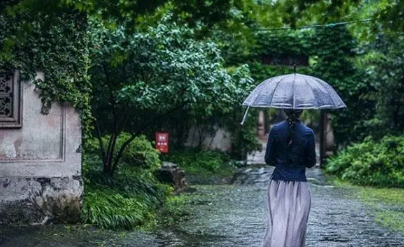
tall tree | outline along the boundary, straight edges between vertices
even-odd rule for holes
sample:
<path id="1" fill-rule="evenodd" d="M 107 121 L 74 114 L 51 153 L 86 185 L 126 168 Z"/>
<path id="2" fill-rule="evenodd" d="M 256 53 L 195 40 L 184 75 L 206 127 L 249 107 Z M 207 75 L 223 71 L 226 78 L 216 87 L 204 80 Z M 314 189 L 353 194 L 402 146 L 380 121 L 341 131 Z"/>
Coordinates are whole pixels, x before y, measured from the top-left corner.
<path id="1" fill-rule="evenodd" d="M 214 104 L 233 104 L 235 100 L 232 96 L 241 90 L 236 86 L 240 83 L 246 83 L 250 81 L 246 70 L 237 70 L 238 76 L 233 78 L 224 68 L 219 48 L 212 42 L 195 41 L 192 37 L 192 30 L 163 22 L 155 28 L 151 28 L 145 33 L 136 33 L 132 35 L 127 35 L 124 28 L 120 27 L 115 30 L 108 30 L 98 24 L 93 32 L 91 79 L 94 88 L 93 113 L 97 120 L 97 127 L 104 167 L 104 172 L 112 175 L 117 168 L 122 154 L 127 146 L 134 138 L 156 122 L 176 111 L 185 107 L 203 110 L 204 107 Z M 117 141 L 123 131 L 131 132 L 131 137 L 117 150 L 115 150 Z M 106 133 L 111 134 L 106 146 L 103 142 L 101 136 Z"/>

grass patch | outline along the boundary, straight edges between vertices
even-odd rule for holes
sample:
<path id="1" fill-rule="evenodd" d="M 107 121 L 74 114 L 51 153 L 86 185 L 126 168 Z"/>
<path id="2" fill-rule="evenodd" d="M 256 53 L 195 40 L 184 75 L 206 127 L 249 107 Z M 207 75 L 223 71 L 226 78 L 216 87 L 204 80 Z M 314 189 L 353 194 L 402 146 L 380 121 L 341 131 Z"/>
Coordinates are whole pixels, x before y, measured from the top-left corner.
<path id="1" fill-rule="evenodd" d="M 230 158 L 230 156 L 225 153 L 218 151 L 207 150 L 189 149 L 185 149 L 180 151 L 174 151 L 164 159 L 167 161 L 173 162 L 186 172 L 187 175 L 197 175 L 202 177 L 213 176 L 220 176 L 225 177 L 233 174 L 236 169 L 234 162 Z"/>
<path id="2" fill-rule="evenodd" d="M 87 172 L 86 179 L 84 203 L 82 213 L 82 219 L 83 223 L 93 224 L 106 229 L 132 229 L 137 227 L 150 228 L 154 226 L 156 212 L 163 204 L 170 192 L 169 186 L 158 183 L 150 171 L 142 169 L 132 169 L 122 169 L 112 178 L 98 171 L 91 171 Z"/>
<path id="3" fill-rule="evenodd" d="M 361 187 L 361 197 L 367 201 L 372 202 L 372 201 L 377 202 L 382 202 L 385 204 L 393 206 L 400 206 L 404 208 L 404 189 L 398 188 L 379 188 Z"/>
<path id="4" fill-rule="evenodd" d="M 368 207 L 373 210 L 376 222 L 384 226 L 399 232 L 404 232 L 404 189 L 400 188 L 379 188 L 358 186 L 346 181 L 341 180 L 335 177 L 328 176 L 327 179 L 330 180 L 333 185 L 337 186 L 351 189 L 355 189 L 358 193 L 359 199 Z"/>
<path id="5" fill-rule="evenodd" d="M 393 229 L 397 231 L 404 232 L 404 212 L 400 212 L 388 210 L 386 211 L 377 211 L 375 220 L 382 225 Z"/>
<path id="6" fill-rule="evenodd" d="M 388 227 L 397 231 L 404 232 L 404 189 L 398 188 L 380 188 L 360 187 L 360 199 L 368 206 L 374 210 L 375 214 L 375 220 L 382 225 Z"/>

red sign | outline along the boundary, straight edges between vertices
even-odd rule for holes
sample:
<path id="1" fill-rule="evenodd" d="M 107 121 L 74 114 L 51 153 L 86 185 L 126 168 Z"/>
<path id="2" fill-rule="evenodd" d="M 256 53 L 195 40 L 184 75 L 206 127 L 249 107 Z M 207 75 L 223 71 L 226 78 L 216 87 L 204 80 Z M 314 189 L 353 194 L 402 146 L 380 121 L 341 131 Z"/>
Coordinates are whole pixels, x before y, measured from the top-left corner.
<path id="1" fill-rule="evenodd" d="M 155 139 L 156 149 L 158 150 L 162 153 L 168 153 L 169 137 L 169 133 L 158 132 L 157 131 L 155 135 Z"/>

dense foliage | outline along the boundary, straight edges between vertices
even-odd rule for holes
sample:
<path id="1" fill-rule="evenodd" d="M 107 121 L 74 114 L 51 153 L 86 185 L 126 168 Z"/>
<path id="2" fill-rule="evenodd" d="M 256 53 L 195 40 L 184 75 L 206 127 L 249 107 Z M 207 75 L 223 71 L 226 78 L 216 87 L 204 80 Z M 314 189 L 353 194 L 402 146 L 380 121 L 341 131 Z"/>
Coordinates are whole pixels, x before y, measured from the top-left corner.
<path id="1" fill-rule="evenodd" d="M 345 145 L 354 141 L 359 141 L 372 133 L 368 121 L 374 117 L 375 101 L 364 97 L 371 91 L 375 91 L 373 85 L 369 83 L 368 75 L 354 66 L 354 60 L 358 54 L 359 46 L 353 37 L 345 26 L 336 26 L 334 27 L 321 27 L 314 29 L 292 30 L 258 31 L 254 35 L 254 45 L 250 47 L 247 54 L 234 52 L 231 45 L 224 45 L 227 62 L 237 64 L 242 61 L 249 65 L 252 77 L 258 83 L 270 77 L 294 72 L 293 63 L 307 59 L 307 64 L 302 64 L 295 69 L 298 73 L 314 75 L 326 81 L 334 87 L 349 107 L 346 109 L 330 112 L 333 116 L 333 124 L 337 145 Z M 310 113 L 307 117 L 318 121 L 318 115 Z"/>
<path id="2" fill-rule="evenodd" d="M 398 137 L 388 136 L 379 141 L 375 141 L 369 138 L 362 143 L 355 144 L 350 146 L 344 150 L 336 157 L 332 158 L 327 162 L 326 171 L 343 179 L 345 179 L 355 184 L 364 185 L 386 187 L 404 187 L 404 137 Z"/>
<path id="3" fill-rule="evenodd" d="M 86 191 L 84 199 L 82 218 L 83 222 L 93 224 L 110 229 L 128 229 L 153 223 L 156 211 L 165 201 L 171 190 L 170 188 L 159 183 L 153 174 L 155 170 L 160 166 L 161 162 L 158 153 L 144 136 L 139 136 L 131 143 L 125 151 L 122 158 L 122 164 L 120 168 L 113 177 L 102 172 L 100 163 L 98 141 L 96 140 L 89 140 L 86 154 L 85 169 L 85 185 Z M 130 136 L 124 132 L 121 141 L 116 144 L 119 146 Z"/>
<path id="4" fill-rule="evenodd" d="M 332 122 L 337 145 L 346 145 L 352 142 L 357 142 L 362 140 L 367 136 L 371 134 L 371 131 L 366 124 L 366 121 L 374 117 L 374 113 L 375 105 L 373 101 L 363 97 L 373 89 L 372 85 L 367 80 L 367 75 L 354 66 L 354 59 L 357 54 L 358 45 L 346 27 L 336 26 L 338 27 L 316 29 L 315 38 L 312 44 L 315 50 L 313 51 L 317 58 L 313 68 L 313 74 L 326 81 L 335 88 L 348 107 L 348 108 L 329 112 L 333 115 Z"/>
<path id="5" fill-rule="evenodd" d="M 92 171 L 86 174 L 89 181 L 86 185 L 86 191 L 82 214 L 82 218 L 83 222 L 97 225 L 104 228 L 115 229 L 130 229 L 147 224 L 153 221 L 156 211 L 164 202 L 170 191 L 168 187 L 159 184 L 156 180 L 151 171 L 131 168 L 123 168 L 113 179 L 109 176 L 100 172 Z"/>
<path id="6" fill-rule="evenodd" d="M 171 14 L 171 21 L 162 24 L 172 30 L 172 21 L 191 24 L 196 32 L 185 31 L 182 25 L 173 28 L 184 33 L 176 36 L 184 40 L 199 38 L 206 44 L 206 34 L 210 35 L 221 48 L 226 66 L 240 65 L 247 62 L 257 82 L 274 75 L 290 72 L 292 67 L 266 65 L 262 63 L 262 56 L 310 56 L 310 66 L 297 68 L 299 72 L 314 74 L 331 83 L 340 93 L 350 107 L 346 110 L 334 113 L 333 121 L 338 145 L 363 139 L 367 135 L 376 135 L 375 129 L 391 124 L 387 119 L 394 118 L 392 129 L 401 131 L 401 103 L 396 96 L 387 99 L 385 92 L 394 91 L 400 95 L 399 82 L 402 74 L 399 56 L 401 42 L 388 38 L 394 31 L 401 30 L 401 21 L 395 21 L 393 25 L 390 20 L 401 15 L 393 10 L 402 5 L 402 1 L 394 1 L 388 4 L 384 1 L 367 2 L 359 1 L 331 1 L 326 3 L 319 1 L 286 0 L 273 2 L 244 0 L 210 3 L 203 1 L 157 1 L 151 2 L 136 0 L 102 2 L 90 0 L 83 1 L 67 0 L 52 1 L 44 0 L 10 0 L 2 2 L 2 69 L 20 69 L 23 74 L 32 78 L 37 70 L 45 71 L 46 82 L 37 82 L 43 102 L 43 112 L 47 112 L 52 100 L 68 102 L 82 109 L 89 120 L 89 103 L 91 89 L 87 69 L 92 61 L 93 84 L 97 87 L 93 94 L 99 96 L 105 85 L 99 83 L 105 66 L 110 76 L 117 76 L 123 90 L 112 100 L 121 103 L 136 91 L 145 92 L 147 82 L 138 83 L 138 78 L 124 78 L 115 72 L 127 65 L 129 60 L 135 61 L 160 55 L 149 53 L 134 58 L 128 49 L 142 49 L 140 43 L 124 44 L 123 40 L 154 32 L 145 23 L 159 24 L 162 15 Z M 234 125 L 243 110 L 232 107 L 233 102 L 227 101 L 213 110 L 208 99 L 204 105 L 196 98 L 199 107 L 178 107 L 181 113 L 169 120 L 163 128 L 172 128 L 179 145 L 183 144 L 190 126 L 200 122 L 201 132 L 212 133 L 220 126 L 232 131 L 232 139 L 236 140 L 235 153 L 241 153 L 243 148 L 248 151 L 258 148 L 253 134 L 254 123 L 243 130 Z M 356 20 L 359 22 L 353 26 L 333 26 L 309 28 L 298 31 L 283 28 L 291 28 L 320 23 Z M 106 146 L 104 161 L 108 166 L 113 166 L 111 159 L 117 134 L 111 134 L 111 145 Z M 356 43 L 348 28 L 359 38 L 368 37 L 362 33 L 373 33 L 377 40 L 363 45 Z M 160 92 L 153 92 L 154 96 L 140 97 L 137 103 L 148 104 L 157 98 L 166 100 L 167 94 L 161 97 Z M 228 95 L 238 103 L 244 96 L 241 92 L 250 90 L 243 84 L 235 84 L 235 88 L 241 88 L 238 93 Z M 371 17 L 380 21 L 380 25 L 364 22 L 360 22 L 366 17 Z M 115 128 L 109 115 L 102 112 L 102 117 L 109 118 L 108 126 Z M 116 42 L 108 48 L 101 44 L 107 40 Z M 138 105 L 135 112 L 143 120 L 142 109 Z M 134 35 L 135 24 L 145 32 Z M 87 20 L 93 19 L 93 28 L 88 29 Z M 390 81 L 386 86 L 378 86 L 378 81 Z M 111 133 L 111 128 L 102 127 L 104 134 Z M 95 99 L 93 106 L 105 106 Z M 116 91 L 117 85 L 112 82 L 114 88 L 103 91 Z M 386 71 L 393 67 L 398 69 L 393 73 Z M 183 46 L 192 47 L 189 43 L 183 41 Z M 176 46 L 169 41 L 164 46 Z M 89 46 L 87 33 L 92 37 Z M 128 81 L 136 82 L 136 89 Z M 133 132 L 125 127 L 116 127 Z M 372 116 L 377 110 L 377 118 Z M 88 121 L 84 126 L 90 128 Z M 100 117 L 98 110 L 93 111 Z M 372 67 L 372 72 L 365 67 Z"/>
<path id="7" fill-rule="evenodd" d="M 72 9 L 62 9 L 57 12 L 46 12 L 46 9 L 34 11 L 22 7 L 21 1 L 10 0 L 0 2 L 0 68 L 1 72 L 19 71 L 23 80 L 30 80 L 34 79 L 38 71 L 43 72 L 45 76 L 45 81 L 38 80 L 34 81 L 40 92 L 42 103 L 42 113 L 47 114 L 53 101 L 66 102 L 81 110 L 85 121 L 83 126 L 86 134 L 90 127 L 90 121 L 89 104 L 91 89 L 88 78 L 89 59 L 87 25 L 86 16 Z"/>
<path id="8" fill-rule="evenodd" d="M 373 131 L 372 135 L 379 138 L 387 134 L 394 135 L 404 134 L 404 57 L 402 51 L 404 47 L 404 36 L 394 37 L 389 37 L 381 34 L 375 41 L 375 48 L 369 51 L 364 59 L 367 72 L 369 75 L 369 83 L 374 89 L 368 93 L 368 98 L 372 99 L 376 104 L 375 115 L 367 124 L 372 127 Z"/>
<path id="9" fill-rule="evenodd" d="M 389 4 L 385 1 L 315 1 L 286 0 L 273 3 L 261 1 L 251 7 L 260 15 L 243 12 L 245 27 L 237 32 L 226 33 L 223 29 L 215 33 L 221 45 L 226 62 L 230 65 L 245 63 L 249 65 L 252 76 L 257 83 L 271 76 L 293 72 L 293 60 L 288 64 L 265 64 L 265 57 L 274 58 L 291 58 L 301 56 L 309 56 L 309 66 L 298 66 L 297 71 L 317 76 L 328 82 L 336 89 L 348 106 L 347 110 L 331 111 L 333 127 L 337 146 L 343 147 L 352 142 L 362 141 L 367 136 L 379 138 L 393 130 L 397 134 L 402 133 L 401 108 L 402 91 L 400 86 L 402 81 L 401 58 L 400 54 L 401 34 L 396 32 L 402 27 L 403 22 L 396 19 L 392 21 L 393 16 L 400 16 L 393 9 L 402 5 L 402 1 L 393 1 Z"/>
<path id="10" fill-rule="evenodd" d="M 161 164 L 159 152 L 154 148 L 151 142 L 147 140 L 145 135 L 138 136 L 130 143 L 122 154 L 121 162 L 124 166 L 129 167 L 151 169 L 155 169 L 159 168 Z M 85 155 L 92 162 L 96 162 L 102 160 L 102 155 L 100 152 L 99 141 L 93 138 L 87 141 L 87 145 L 86 150 L 89 153 Z M 117 140 L 116 147 L 117 147 L 116 151 L 132 136 L 124 131 L 120 136 L 121 137 Z M 106 142 L 110 139 L 109 135 L 102 137 L 103 141 Z M 113 154 L 117 156 L 117 153 Z"/>
<path id="11" fill-rule="evenodd" d="M 404 115 L 403 12 L 404 0 L 384 0 L 373 1 L 351 0 L 347 1 L 291 0 L 268 1 L 240 0 L 207 1 L 160 0 L 156 1 L 138 0 L 2 0 L 0 4 L 0 72 L 19 71 L 24 79 L 33 79 L 37 71 L 44 71 L 45 81 L 35 80 L 42 102 L 42 113 L 47 114 L 53 101 L 66 102 L 82 111 L 84 134 L 92 133 L 99 138 L 87 140 L 85 147 L 86 159 L 85 173 L 86 192 L 83 221 L 109 228 L 131 228 L 152 220 L 156 207 L 162 203 L 168 192 L 167 188 L 158 184 L 151 173 L 160 165 L 159 155 L 143 135 L 150 137 L 156 129 L 169 131 L 174 148 L 184 148 L 190 129 L 195 127 L 199 134 L 198 150 L 175 151 L 166 158 L 193 172 L 203 171 L 212 174 L 234 169 L 228 155 L 213 151 L 201 151 L 203 138 L 223 128 L 230 134 L 232 145 L 230 154 L 232 158 L 243 159 L 248 151 L 259 149 L 261 145 L 256 139 L 257 111 L 251 110 L 244 126 L 240 126 L 243 110 L 239 104 L 256 84 L 269 77 L 293 72 L 293 59 L 308 58 L 307 64 L 297 67 L 297 72 L 318 76 L 331 84 L 339 93 L 348 106 L 345 110 L 331 112 L 337 145 L 348 148 L 329 161 L 327 171 L 358 184 L 395 187 L 403 187 L 403 147 Z M 314 122 L 318 119 L 318 113 L 305 112 L 306 118 Z M 292 60 L 287 64 L 273 62 L 283 58 Z M 398 137 L 382 137 L 392 133 Z"/>
<path id="12" fill-rule="evenodd" d="M 92 65 L 90 71 L 92 83 L 94 87 L 94 98 L 92 104 L 92 110 L 97 122 L 98 137 L 103 133 L 111 133 L 110 137 L 105 146 L 102 138 L 99 138 L 101 150 L 103 156 L 104 172 L 113 174 L 117 167 L 123 152 L 134 138 L 166 117 L 182 109 L 188 117 L 182 117 L 180 124 L 173 127 L 173 136 L 177 136 L 174 130 L 182 128 L 186 131 L 195 123 L 204 124 L 211 118 L 231 113 L 235 102 L 239 101 L 251 85 L 251 80 L 248 76 L 248 70 L 245 66 L 229 71 L 225 70 L 217 45 L 210 41 L 202 42 L 192 38 L 193 33 L 191 29 L 168 23 L 166 18 L 156 27 L 150 27 L 147 33 L 127 34 L 123 26 L 114 30 L 109 30 L 99 25 L 94 26 L 92 39 Z M 122 131 L 126 131 L 132 135 L 118 148 L 116 144 Z"/>

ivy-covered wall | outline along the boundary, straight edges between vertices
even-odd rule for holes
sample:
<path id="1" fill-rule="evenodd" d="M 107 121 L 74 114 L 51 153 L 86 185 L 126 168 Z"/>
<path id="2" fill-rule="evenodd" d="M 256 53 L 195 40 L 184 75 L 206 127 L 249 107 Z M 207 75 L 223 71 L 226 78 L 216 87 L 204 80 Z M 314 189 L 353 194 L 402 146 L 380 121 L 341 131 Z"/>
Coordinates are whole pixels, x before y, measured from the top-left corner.
<path id="1" fill-rule="evenodd" d="M 332 123 L 335 134 L 335 141 L 337 145 L 344 145 L 351 142 L 359 141 L 372 133 L 366 122 L 374 116 L 375 102 L 364 97 L 364 92 L 374 91 L 370 83 L 366 82 L 366 75 L 354 67 L 354 60 L 358 54 L 358 45 L 345 26 L 315 28 L 298 30 L 285 30 L 287 29 L 260 31 L 255 33 L 254 40 L 246 53 L 238 52 L 243 44 L 233 46 L 224 46 L 225 52 L 225 58 L 229 65 L 235 65 L 241 62 L 248 63 L 251 73 L 257 84 L 268 78 L 283 74 L 293 73 L 294 69 L 293 64 L 263 64 L 263 56 L 291 58 L 308 56 L 308 66 L 297 66 L 296 73 L 309 74 L 323 79 L 335 88 L 348 107 L 342 110 L 329 111 L 332 115 Z M 318 118 L 318 114 L 314 113 L 307 116 L 311 119 Z"/>
<path id="2" fill-rule="evenodd" d="M 84 130 L 88 131 L 90 115 L 89 106 L 91 88 L 87 72 L 90 62 L 88 49 L 87 20 L 86 15 L 71 9 L 54 7 L 55 12 L 44 9 L 26 8 L 22 2 L 17 0 L 2 0 L 0 4 L 0 72 L 6 72 L 20 70 L 21 80 L 32 80 L 38 71 L 44 72 L 45 80 L 36 80 L 35 84 L 40 93 L 42 104 L 41 112 L 47 115 L 53 101 L 67 102 L 77 109 L 81 110 L 84 122 L 83 126 Z"/>
<path id="3" fill-rule="evenodd" d="M 40 222 L 46 217 L 58 222 L 75 222 L 79 220 L 83 188 L 81 173 L 82 157 L 81 153 L 82 131 L 88 133 L 91 116 L 89 106 L 91 88 L 88 76 L 89 61 L 87 25 L 86 16 L 74 10 L 52 6 L 53 11 L 49 11 L 45 8 L 26 8 L 29 1 L 3 0 L 0 3 L 0 73 L 18 73 L 23 84 L 22 105 L 22 128 L 2 129 L 0 156 L 0 183 L 2 187 L 0 191 L 0 223 L 19 222 L 27 223 Z M 81 112 L 81 117 L 77 114 L 77 110 Z"/>

